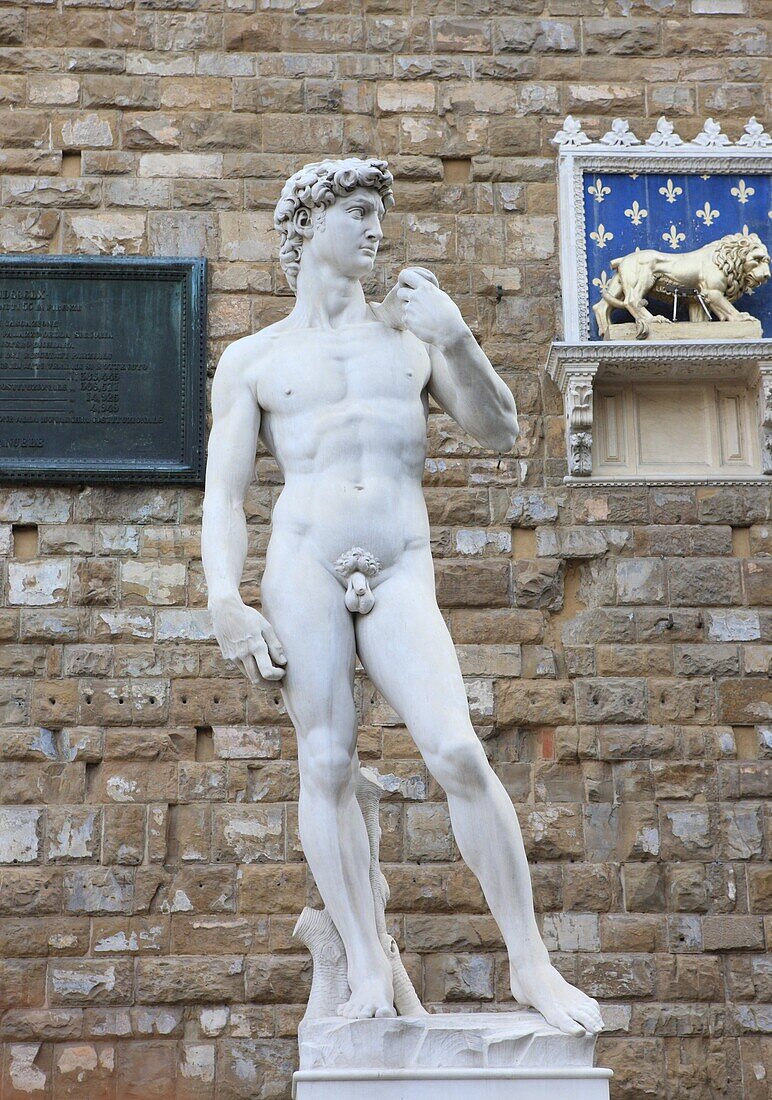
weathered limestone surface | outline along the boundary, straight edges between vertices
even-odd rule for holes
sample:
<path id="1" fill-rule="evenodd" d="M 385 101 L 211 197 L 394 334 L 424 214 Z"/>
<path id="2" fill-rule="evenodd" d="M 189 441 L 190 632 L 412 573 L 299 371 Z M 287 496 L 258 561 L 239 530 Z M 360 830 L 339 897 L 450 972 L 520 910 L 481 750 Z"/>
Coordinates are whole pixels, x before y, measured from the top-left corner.
<path id="1" fill-rule="evenodd" d="M 384 219 L 385 238 L 369 294 L 380 301 L 405 263 L 431 266 L 516 394 L 523 429 L 516 453 L 497 464 L 434 410 L 425 480 L 441 601 L 458 645 L 476 727 L 520 814 L 545 939 L 564 975 L 601 1000 L 610 1030 L 598 1042 L 598 1063 L 614 1068 L 613 1100 L 767 1100 L 772 1074 L 769 960 L 772 908 L 769 795 L 772 772 L 772 518 L 768 488 L 568 488 L 560 395 L 540 373 L 559 313 L 554 151 L 547 141 L 571 110 L 597 138 L 617 113 L 636 121 L 671 114 L 686 139 L 715 111 L 735 139 L 751 112 L 763 117 L 768 67 L 768 10 L 760 0 L 649 0 L 642 4 L 540 0 L 381 4 L 346 0 L 295 9 L 278 0 L 0 4 L 0 249 L 17 253 L 202 253 L 210 259 L 210 368 L 228 343 L 285 314 L 291 305 L 268 224 L 283 179 L 320 154 L 386 155 L 398 179 L 399 206 Z M 285 1100 L 297 1060 L 296 1031 L 309 992 L 310 963 L 291 935 L 299 911 L 320 901 L 309 884 L 296 837 L 297 766 L 291 725 L 272 687 L 252 688 L 218 657 L 206 608 L 199 547 L 201 493 L 190 489 L 0 488 L 0 1097 L 4 1100 Z M 508 1008 L 503 946 L 449 838 L 444 800 L 396 718 L 363 678 L 358 685 L 361 758 L 386 784 L 381 851 L 392 893 L 388 922 L 423 1001 L 447 1010 Z M 257 600 L 277 469 L 261 452 L 248 502 L 250 549 L 241 592 Z"/>

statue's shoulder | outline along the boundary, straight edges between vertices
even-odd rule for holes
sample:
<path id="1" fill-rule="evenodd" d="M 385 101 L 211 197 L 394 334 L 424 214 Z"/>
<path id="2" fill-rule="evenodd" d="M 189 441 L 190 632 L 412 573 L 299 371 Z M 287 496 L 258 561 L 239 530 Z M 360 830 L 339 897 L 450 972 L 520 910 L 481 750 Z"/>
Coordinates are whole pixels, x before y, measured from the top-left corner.
<path id="1" fill-rule="evenodd" d="M 275 346 L 276 331 L 277 325 L 270 325 L 258 332 L 238 339 L 229 344 L 222 354 L 217 367 L 217 373 L 226 374 L 234 378 L 246 375 L 251 377 L 265 363 Z"/>

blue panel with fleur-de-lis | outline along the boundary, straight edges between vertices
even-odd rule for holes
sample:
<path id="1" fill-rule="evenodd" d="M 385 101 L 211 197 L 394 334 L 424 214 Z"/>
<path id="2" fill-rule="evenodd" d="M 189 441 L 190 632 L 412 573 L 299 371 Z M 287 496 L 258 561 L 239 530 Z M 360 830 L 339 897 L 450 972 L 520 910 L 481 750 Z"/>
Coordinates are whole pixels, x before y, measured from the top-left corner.
<path id="1" fill-rule="evenodd" d="M 601 286 L 614 275 L 609 261 L 640 249 L 653 249 L 671 255 L 695 250 L 730 233 L 745 232 L 756 233 L 768 248 L 772 247 L 772 177 L 765 175 L 694 174 L 680 173 L 600 173 L 584 173 L 583 182 L 589 301 L 591 306 L 599 300 Z M 735 303 L 737 309 L 751 313 L 761 321 L 765 338 L 772 336 L 772 280 L 751 295 L 746 294 Z M 625 311 L 614 310 L 613 322 L 627 322 L 632 319 Z M 666 313 L 667 306 L 652 300 L 648 305 L 652 312 Z M 599 339 L 595 318 L 591 311 L 591 339 Z M 679 319 L 689 319 L 686 309 L 679 308 Z"/>

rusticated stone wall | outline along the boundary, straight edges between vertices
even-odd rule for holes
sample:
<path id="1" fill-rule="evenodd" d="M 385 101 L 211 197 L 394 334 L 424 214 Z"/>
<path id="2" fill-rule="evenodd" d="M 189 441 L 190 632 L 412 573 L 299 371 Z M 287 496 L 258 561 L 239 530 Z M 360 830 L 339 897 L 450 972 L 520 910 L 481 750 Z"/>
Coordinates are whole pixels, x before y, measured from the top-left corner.
<path id="1" fill-rule="evenodd" d="M 426 478 L 440 597 L 460 651 L 476 728 L 521 814 L 545 937 L 564 973 L 604 1002 L 611 1029 L 599 1042 L 599 1061 L 616 1069 L 613 1100 L 766 1100 L 770 1087 L 770 932 L 769 795 L 772 747 L 770 493 L 758 488 L 566 488 L 560 396 L 540 371 L 558 316 L 554 153 L 547 140 L 570 110 L 597 136 L 620 113 L 644 136 L 664 111 L 688 138 L 713 114 L 735 138 L 750 113 L 764 117 L 769 4 L 761 0 L 438 0 L 312 0 L 24 0 L 0 4 L 0 250 L 25 253 L 204 254 L 210 258 L 210 368 L 227 342 L 284 315 L 290 304 L 269 222 L 282 180 L 308 158 L 341 153 L 388 155 L 397 179 L 398 208 L 390 214 L 372 294 L 380 297 L 406 262 L 430 265 L 457 301 L 518 400 L 524 429 L 515 455 L 498 462 L 434 414 Z M 209 635 L 199 548 L 201 494 L 197 489 L 1 488 L 0 496 L 0 1020 L 2 1100 L 220 1100 L 286 1098 L 310 964 L 290 939 L 295 915 L 313 894 L 297 842 L 295 741 L 275 687 L 251 688 L 220 659 Z M 360 678 L 361 756 L 386 778 L 383 853 L 392 890 L 391 919 L 419 989 L 430 1004 L 507 1005 L 504 957 L 492 922 L 450 839 L 445 802 L 395 717 Z M 256 600 L 271 507 L 280 489 L 275 466 L 263 455 L 247 502 L 251 545 L 242 590 Z"/>

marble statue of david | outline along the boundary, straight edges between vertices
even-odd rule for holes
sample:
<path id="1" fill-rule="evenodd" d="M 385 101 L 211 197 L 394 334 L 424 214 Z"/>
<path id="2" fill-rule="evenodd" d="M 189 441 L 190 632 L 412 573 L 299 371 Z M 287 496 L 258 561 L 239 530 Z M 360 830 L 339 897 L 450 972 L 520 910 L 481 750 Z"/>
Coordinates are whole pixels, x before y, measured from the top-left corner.
<path id="1" fill-rule="evenodd" d="M 378 939 L 369 876 L 370 855 L 363 817 L 356 799 L 357 721 L 353 691 L 355 657 L 411 733 L 431 773 L 446 791 L 453 829 L 462 856 L 476 874 L 507 946 L 514 998 L 539 1010 L 549 1023 L 570 1034 L 600 1031 L 603 1025 L 597 1003 L 566 982 L 550 962 L 535 921 L 528 866 L 516 814 L 473 729 L 455 648 L 436 601 L 428 516 L 422 491 L 429 395 L 481 444 L 495 452 L 511 451 L 519 431 L 514 399 L 480 348 L 456 305 L 427 272 L 406 268 L 384 306 L 368 304 L 360 281 L 372 272 L 382 234 L 381 220 L 392 203 L 392 177 L 384 160 L 345 159 L 307 165 L 285 183 L 274 219 L 281 238 L 280 260 L 297 301 L 287 318 L 228 346 L 219 363 L 214 381 L 204 512 L 202 552 L 215 634 L 225 657 L 235 660 L 249 679 L 278 681 L 297 735 L 301 786 L 299 816 L 302 845 L 323 900 L 345 946 L 351 995 L 339 1014 L 352 1018 L 394 1016 L 391 968 Z M 243 498 L 253 477 L 258 437 L 275 456 L 285 480 L 274 510 L 261 592 L 263 613 L 243 603 L 238 590 L 248 544 Z"/>

